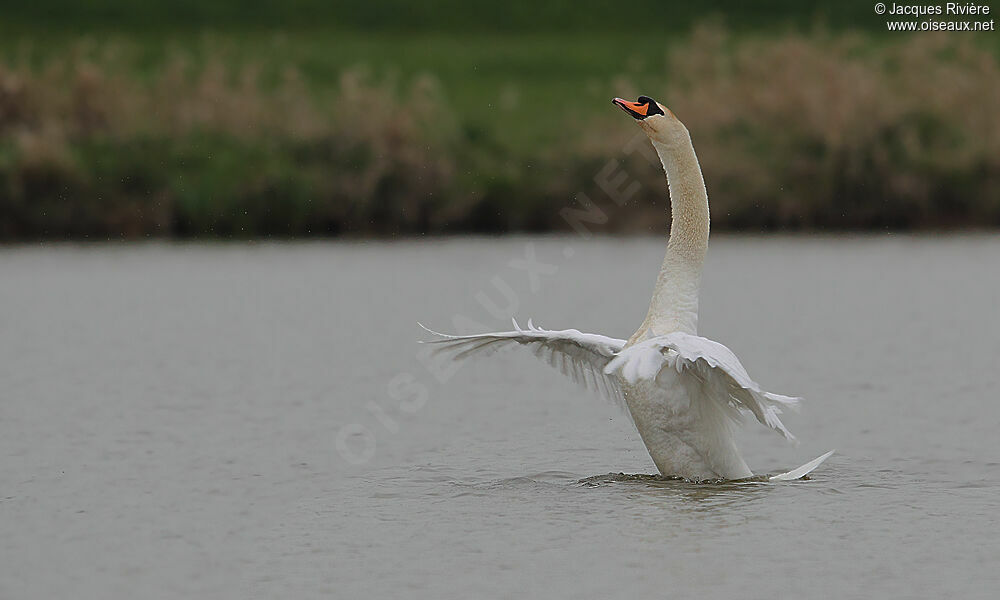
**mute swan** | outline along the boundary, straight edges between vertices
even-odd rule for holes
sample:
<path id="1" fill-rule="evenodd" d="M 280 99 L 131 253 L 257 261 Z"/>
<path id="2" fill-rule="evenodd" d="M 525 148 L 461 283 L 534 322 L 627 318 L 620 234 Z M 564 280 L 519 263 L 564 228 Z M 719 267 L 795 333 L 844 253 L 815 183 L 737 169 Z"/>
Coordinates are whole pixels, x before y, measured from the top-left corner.
<path id="1" fill-rule="evenodd" d="M 668 108 L 643 95 L 634 103 L 616 97 L 612 102 L 631 115 L 650 139 L 666 172 L 671 204 L 671 228 L 665 256 L 645 320 L 627 341 L 574 330 L 550 331 L 535 327 L 529 319 L 527 330 L 514 323 L 514 331 L 455 336 L 429 331 L 440 338 L 430 341 L 459 360 L 474 353 L 513 343 L 534 347 L 535 354 L 583 384 L 596 388 L 615 400 L 622 400 L 660 474 L 696 481 L 746 478 L 754 476 L 734 444 L 734 427 L 745 411 L 789 440 L 795 439 L 778 417 L 784 409 L 797 407 L 800 399 L 766 392 L 753 381 L 732 351 L 724 345 L 696 335 L 700 277 L 709 237 L 709 205 L 703 177 L 688 130 Z M 771 481 L 797 479 L 819 466 L 832 451 L 792 471 L 771 477 Z"/>

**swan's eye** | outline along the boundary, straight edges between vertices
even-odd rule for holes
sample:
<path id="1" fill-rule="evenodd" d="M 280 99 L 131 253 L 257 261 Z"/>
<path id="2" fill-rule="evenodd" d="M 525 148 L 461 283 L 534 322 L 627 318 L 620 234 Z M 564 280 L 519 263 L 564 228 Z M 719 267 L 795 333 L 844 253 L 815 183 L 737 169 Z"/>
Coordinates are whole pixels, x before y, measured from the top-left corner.
<path id="1" fill-rule="evenodd" d="M 651 98 L 647 96 L 640 96 L 637 101 L 637 102 L 641 104 L 645 104 L 648 106 L 647 115 L 648 116 L 659 114 L 661 115 L 665 113 L 660 107 L 656 101 Z"/>

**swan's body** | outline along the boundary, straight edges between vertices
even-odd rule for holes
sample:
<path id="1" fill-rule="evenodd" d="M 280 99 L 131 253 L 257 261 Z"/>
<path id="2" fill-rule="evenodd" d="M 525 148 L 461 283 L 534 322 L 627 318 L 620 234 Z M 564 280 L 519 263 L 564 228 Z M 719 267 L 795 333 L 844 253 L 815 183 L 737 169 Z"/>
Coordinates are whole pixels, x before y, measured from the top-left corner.
<path id="1" fill-rule="evenodd" d="M 624 403 L 660 474 L 693 480 L 740 479 L 754 475 L 735 446 L 734 429 L 744 411 L 752 414 L 759 422 L 794 440 L 778 417 L 783 408 L 796 407 L 800 399 L 764 392 L 749 376 L 735 355 L 722 344 L 697 336 L 698 290 L 709 237 L 709 205 L 702 173 L 687 129 L 668 109 L 642 96 L 636 104 L 615 98 L 616 103 L 633 116 L 651 139 L 666 172 L 671 200 L 672 224 L 667 250 L 645 320 L 628 341 L 573 330 L 549 331 L 534 327 L 530 320 L 526 331 L 515 323 L 514 331 L 463 336 L 444 336 L 431 342 L 455 352 L 456 359 L 513 342 L 535 347 L 537 354 L 576 379 Z M 799 478 L 818 466 L 830 453 L 795 470 L 771 479 Z"/>

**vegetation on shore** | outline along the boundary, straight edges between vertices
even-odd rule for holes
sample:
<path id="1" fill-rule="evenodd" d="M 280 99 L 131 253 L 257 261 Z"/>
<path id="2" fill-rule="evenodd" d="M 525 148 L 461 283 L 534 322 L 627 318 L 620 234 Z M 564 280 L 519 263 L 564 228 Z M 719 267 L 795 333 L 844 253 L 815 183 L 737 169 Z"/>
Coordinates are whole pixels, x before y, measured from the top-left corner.
<path id="1" fill-rule="evenodd" d="M 277 236 L 567 230 L 560 209 L 577 206 L 579 192 L 611 208 L 595 179 L 613 159 L 641 187 L 605 226 L 610 230 L 662 229 L 665 187 L 659 167 L 625 148 L 636 128 L 608 102 L 612 95 L 651 94 L 672 108 L 691 130 L 708 183 L 716 229 L 764 229 L 991 227 L 1000 225 L 1000 68 L 996 52 L 970 36 L 924 34 L 885 39 L 847 32 L 736 34 L 718 24 L 698 27 L 688 35 L 626 44 L 627 36 L 481 36 L 476 42 L 454 35 L 250 34 L 119 36 L 61 41 L 42 48 L 26 39 L 0 47 L 0 239 L 171 236 Z"/>

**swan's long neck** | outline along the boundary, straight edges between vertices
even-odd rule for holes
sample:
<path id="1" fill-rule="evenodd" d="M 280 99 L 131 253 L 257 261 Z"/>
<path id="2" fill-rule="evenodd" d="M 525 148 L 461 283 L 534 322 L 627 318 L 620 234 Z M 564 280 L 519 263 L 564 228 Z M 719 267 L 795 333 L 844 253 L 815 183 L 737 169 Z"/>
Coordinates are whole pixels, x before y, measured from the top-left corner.
<path id="1" fill-rule="evenodd" d="M 669 145 L 654 141 L 653 145 L 661 160 L 667 176 L 672 213 L 670 234 L 664 259 L 645 321 L 629 341 L 630 345 L 648 337 L 679 331 L 695 334 L 697 330 L 698 300 L 701 272 L 708 245 L 710 223 L 708 199 L 702 172 L 689 135 L 685 132 Z"/>

